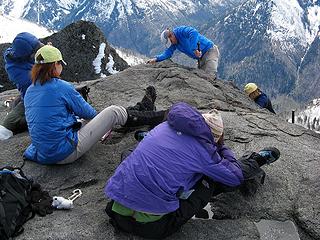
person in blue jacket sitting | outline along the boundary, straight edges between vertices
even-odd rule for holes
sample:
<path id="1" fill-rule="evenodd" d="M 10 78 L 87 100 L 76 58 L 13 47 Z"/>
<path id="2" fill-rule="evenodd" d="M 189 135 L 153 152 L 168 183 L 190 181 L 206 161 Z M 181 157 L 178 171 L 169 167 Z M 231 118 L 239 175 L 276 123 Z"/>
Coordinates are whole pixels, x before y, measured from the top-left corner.
<path id="1" fill-rule="evenodd" d="M 265 93 L 262 92 L 255 83 L 248 83 L 247 85 L 246 83 L 244 90 L 246 94 L 250 97 L 250 99 L 254 100 L 256 104 L 258 104 L 261 108 L 265 108 L 271 112 L 275 114 L 275 112 L 272 106 L 272 104 L 270 100 Z"/>
<path id="2" fill-rule="evenodd" d="M 2 124 L 3 127 L 14 134 L 26 131 L 27 129 L 27 124 L 25 120 L 24 97 L 27 89 L 31 84 L 31 70 L 34 63 L 34 55 L 37 50 L 43 45 L 38 38 L 31 34 L 27 32 L 22 32 L 17 35 L 14 39 L 11 46 L 4 52 L 5 69 L 8 75 L 9 80 L 16 86 L 20 93 L 19 99 L 17 103 L 5 118 Z"/>
<path id="3" fill-rule="evenodd" d="M 169 27 L 162 32 L 160 37 L 162 42 L 165 43 L 168 48 L 161 54 L 147 61 L 147 63 L 151 63 L 160 62 L 167 59 L 171 58 L 175 50 L 177 49 L 188 56 L 194 59 L 199 60 L 198 67 L 216 78 L 217 74 L 218 63 L 220 55 L 218 48 L 213 42 L 202 35 L 195 29 L 189 26 L 180 26 L 171 30 Z"/>
<path id="4" fill-rule="evenodd" d="M 106 211 L 110 218 L 110 222 L 116 229 L 147 238 L 160 239 L 167 237 L 177 231 L 190 219 L 204 208 L 213 196 L 223 192 L 235 190 L 248 180 L 262 172 L 261 166 L 272 163 L 278 159 L 280 155 L 279 150 L 273 147 L 266 148 L 258 152 L 249 152 L 237 161 L 233 152 L 223 143 L 223 123 L 220 113 L 216 110 L 212 110 L 208 113 L 202 114 L 186 103 L 177 103 L 171 107 L 167 117 L 167 121 L 158 125 L 145 136 L 135 149 L 122 155 L 123 161 L 117 168 L 114 174 L 108 181 L 105 188 L 105 195 L 112 200 L 107 204 Z"/>
<path id="5" fill-rule="evenodd" d="M 43 164 L 64 164 L 71 163 L 78 159 L 116 125 L 123 125 L 126 127 L 146 125 L 156 125 L 163 121 L 166 111 L 140 111 L 127 109 L 121 106 L 109 106 L 99 113 L 87 102 L 83 98 L 76 90 L 73 85 L 61 79 L 60 75 L 65 64 L 60 50 L 50 45 L 45 45 L 38 50 L 35 55 L 35 65 L 32 67 L 31 76 L 32 83 L 27 90 L 24 99 L 26 119 L 32 144 L 24 152 L 24 158 Z M 82 119 L 88 121 L 80 121 Z"/>

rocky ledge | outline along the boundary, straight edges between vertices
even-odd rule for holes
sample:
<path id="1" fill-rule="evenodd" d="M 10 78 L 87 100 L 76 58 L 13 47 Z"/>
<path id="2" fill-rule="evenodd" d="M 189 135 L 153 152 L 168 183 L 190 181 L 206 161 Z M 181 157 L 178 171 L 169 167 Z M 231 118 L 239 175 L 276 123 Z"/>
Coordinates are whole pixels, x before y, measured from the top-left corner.
<path id="1" fill-rule="evenodd" d="M 112 104 L 127 106 L 132 105 L 139 101 L 144 93 L 143 89 L 149 85 L 154 85 L 158 92 L 157 109 L 165 109 L 175 102 L 184 101 L 191 104 L 204 111 L 213 108 L 219 109 L 222 113 L 225 125 L 225 143 L 233 149 L 239 157 L 246 151 L 255 151 L 267 146 L 275 146 L 281 150 L 281 157 L 276 163 L 263 167 L 267 174 L 264 185 L 260 186 L 255 194 L 246 197 L 238 192 L 229 193 L 218 196 L 212 204 L 213 220 L 190 220 L 181 230 L 170 238 L 185 240 L 229 239 L 244 240 L 262 239 L 255 223 L 261 220 L 289 220 L 296 224 L 301 239 L 306 240 L 320 239 L 320 218 L 319 214 L 320 202 L 319 192 L 320 166 L 320 135 L 287 122 L 275 115 L 260 109 L 230 82 L 218 80 L 214 81 L 200 70 L 184 68 L 169 61 L 154 65 L 140 65 L 129 68 L 120 73 L 87 83 L 91 85 L 90 97 L 94 107 L 100 110 Z M 66 239 L 70 240 L 89 239 L 140 239 L 132 236 L 115 232 L 104 211 L 107 200 L 104 195 L 103 190 L 105 183 L 120 162 L 120 153 L 135 143 L 132 133 L 113 133 L 112 138 L 105 144 L 97 143 L 91 150 L 75 163 L 65 166 L 42 166 L 32 162 L 27 162 L 23 169 L 27 175 L 32 177 L 53 195 L 69 196 L 75 188 L 80 188 L 84 193 L 75 203 L 75 207 L 68 211 L 57 211 L 43 218 L 37 217 L 25 224 L 25 232 L 16 239 Z M 21 165 L 23 152 L 30 142 L 29 133 L 23 133 L 1 143 L 0 165 Z M 1 102 L 9 95 L 16 92 L 8 91 L 0 94 Z M 2 105 L 0 109 L 0 120 L 4 117 L 6 110 Z"/>

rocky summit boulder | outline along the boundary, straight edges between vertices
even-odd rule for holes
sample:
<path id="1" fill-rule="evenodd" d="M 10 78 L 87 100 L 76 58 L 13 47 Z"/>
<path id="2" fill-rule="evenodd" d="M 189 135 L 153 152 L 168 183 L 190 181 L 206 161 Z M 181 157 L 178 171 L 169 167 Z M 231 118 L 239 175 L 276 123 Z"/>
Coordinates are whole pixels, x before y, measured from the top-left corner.
<path id="1" fill-rule="evenodd" d="M 113 104 L 126 106 L 133 105 L 142 98 L 145 88 L 149 85 L 154 85 L 158 93 L 156 104 L 159 110 L 166 109 L 176 102 L 184 101 L 204 111 L 215 108 L 221 111 L 225 127 L 225 142 L 239 157 L 246 151 L 257 151 L 266 146 L 274 146 L 280 149 L 281 157 L 277 162 L 263 167 L 266 173 L 265 183 L 259 186 L 255 194 L 244 195 L 239 191 L 222 194 L 214 198 L 211 207 L 213 215 L 211 220 L 192 219 L 178 232 L 168 239 L 198 240 L 217 239 L 253 240 L 264 239 L 293 239 L 291 238 L 278 238 L 272 234 L 264 236 L 255 225 L 261 220 L 284 221 L 289 220 L 294 223 L 301 240 L 320 240 L 320 218 L 319 214 L 320 202 L 319 192 L 320 166 L 320 136 L 299 126 L 288 123 L 279 117 L 259 108 L 230 82 L 218 80 L 214 81 L 201 70 L 184 68 L 169 61 L 153 65 L 137 65 L 117 74 L 87 83 L 91 85 L 91 100 L 94 107 L 99 110 Z M 85 239 L 141 239 L 127 234 L 116 232 L 110 224 L 104 210 L 107 203 L 103 190 L 106 182 L 120 162 L 120 153 L 136 143 L 132 133 L 113 133 L 111 139 L 105 144 L 98 143 L 78 161 L 72 164 L 63 166 L 44 166 L 28 161 L 23 168 L 24 172 L 42 185 L 52 195 L 68 197 L 74 189 L 80 188 L 84 194 L 75 202 L 74 209 L 65 211 L 61 210 L 42 218 L 36 217 L 25 224 L 25 231 L 17 240 L 46 239 L 74 240 Z M 21 166 L 23 152 L 30 142 L 29 133 L 23 133 L 1 143 L 0 166 L 9 165 Z M 0 97 L 2 101 L 13 92 L 2 92 Z M 1 106 L 0 119 L 4 117 L 6 109 Z"/>
<path id="2" fill-rule="evenodd" d="M 64 59 L 67 63 L 68 66 L 64 68 L 62 76 L 63 79 L 74 82 L 83 81 L 91 79 L 96 79 L 101 77 L 110 75 L 123 70 L 130 66 L 116 53 L 115 49 L 110 46 L 103 33 L 94 23 L 85 21 L 79 21 L 69 25 L 60 31 L 40 40 L 44 43 L 50 42 L 61 51 Z M 0 91 L 11 89 L 14 87 L 9 81 L 4 68 L 4 61 L 1 56 L 0 61 L 0 83 L 3 87 L 0 86 Z M 5 44 L 0 44 L 0 52 L 2 56 L 4 51 L 11 45 L 7 43 Z"/>

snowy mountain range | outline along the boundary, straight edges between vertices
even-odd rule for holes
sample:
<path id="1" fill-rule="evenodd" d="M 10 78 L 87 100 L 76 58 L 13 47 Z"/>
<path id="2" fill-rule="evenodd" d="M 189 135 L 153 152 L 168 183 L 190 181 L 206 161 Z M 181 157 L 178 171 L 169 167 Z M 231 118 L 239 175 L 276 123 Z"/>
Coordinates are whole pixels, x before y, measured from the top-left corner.
<path id="1" fill-rule="evenodd" d="M 165 27 L 183 24 L 198 26 L 216 21 L 216 17 L 224 13 L 244 0 L 173 0 L 102 0 L 98 1 L 84 0 L 43 0 L 39 1 L 25 0 L 0 0 L 3 13 L 12 16 L 25 18 L 31 21 L 39 23 L 51 29 L 60 29 L 74 21 L 81 20 L 86 20 L 94 22 L 105 34 L 107 38 L 113 45 L 135 50 L 142 54 L 152 54 L 154 48 L 159 49 L 159 34 Z"/>
<path id="2" fill-rule="evenodd" d="M 218 42 L 222 56 L 219 70 L 222 78 L 234 80 L 238 86 L 243 87 L 246 82 L 256 82 L 260 88 L 274 98 L 280 95 L 287 95 L 293 93 L 297 83 L 299 70 L 304 58 L 310 47 L 316 39 L 320 23 L 320 0 L 273 0 L 269 1 L 261 0 L 249 0 L 244 3 L 232 11 L 221 21 L 205 30 L 207 35 Z M 315 98 L 319 96 L 309 95 L 307 100 Z"/>
<path id="3" fill-rule="evenodd" d="M 112 45 L 134 50 L 148 56 L 152 56 L 164 50 L 163 46 L 159 43 L 159 34 L 166 26 L 191 25 L 210 38 L 220 47 L 221 59 L 218 71 L 222 79 L 233 80 L 241 89 L 246 82 L 256 82 L 260 88 L 273 98 L 283 95 L 290 95 L 298 101 L 307 101 L 319 97 L 319 91 L 314 91 L 309 87 L 310 94 L 300 93 L 304 86 L 317 86 L 319 81 L 317 68 L 311 68 L 317 63 L 319 54 L 316 47 L 320 23 L 320 0 L 197 0 L 102 0 L 98 1 L 80 0 L 41 0 L 37 1 L 25 0 L 0 0 L 1 11 L 11 16 L 20 17 L 39 23 L 51 29 L 59 29 L 75 21 L 82 19 L 92 21 L 104 32 L 108 40 Z"/>

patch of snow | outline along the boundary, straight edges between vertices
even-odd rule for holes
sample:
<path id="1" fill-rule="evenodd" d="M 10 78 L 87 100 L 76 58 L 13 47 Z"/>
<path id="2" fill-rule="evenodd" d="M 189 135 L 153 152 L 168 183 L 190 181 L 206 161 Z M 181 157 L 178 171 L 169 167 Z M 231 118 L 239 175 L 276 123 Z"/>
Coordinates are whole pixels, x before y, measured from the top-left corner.
<path id="1" fill-rule="evenodd" d="M 26 6 L 28 5 L 29 0 L 20 0 L 18 1 L 14 1 L 12 5 L 11 4 L 12 8 L 9 15 L 12 17 L 17 18 L 23 17 L 22 16 L 23 14 Z M 5 3 L 3 3 L 4 6 L 8 6 L 11 3 L 8 1 Z"/>
<path id="2" fill-rule="evenodd" d="M 310 29 L 306 34 L 307 41 L 310 45 L 312 43 L 317 34 L 319 30 L 320 24 L 320 6 L 315 5 L 310 7 L 307 10 L 308 15 L 308 19 L 310 23 Z"/>
<path id="3" fill-rule="evenodd" d="M 79 0 L 61 0 L 57 1 L 57 2 L 59 6 L 68 10 L 72 10 L 72 8 L 74 8 L 78 6 L 79 2 Z"/>
<path id="4" fill-rule="evenodd" d="M 82 40 L 85 40 L 86 39 L 86 35 L 84 34 L 82 34 Z"/>
<path id="5" fill-rule="evenodd" d="M 106 63 L 106 68 L 109 73 L 112 74 L 119 73 L 117 72 L 120 72 L 115 69 L 114 68 L 114 63 L 115 63 L 111 54 L 109 54 L 108 60 L 109 60 L 107 64 Z"/>
<path id="6" fill-rule="evenodd" d="M 318 99 L 314 99 L 306 108 L 306 109 L 300 112 L 295 119 L 295 121 L 297 124 L 309 129 L 313 130 L 319 133 L 320 133 L 320 98 Z"/>
<path id="7" fill-rule="evenodd" d="M 105 56 L 104 53 L 106 45 L 105 43 L 101 43 L 99 49 L 99 51 L 97 57 L 93 60 L 93 64 L 95 71 L 96 75 L 97 74 L 101 73 L 101 68 L 102 60 Z"/>
<path id="8" fill-rule="evenodd" d="M 259 8 L 260 8 L 261 4 L 262 3 L 258 3 L 255 8 L 253 12 L 253 15 L 255 15 Z"/>
<path id="9" fill-rule="evenodd" d="M 145 63 L 147 59 L 148 58 L 144 56 L 139 54 L 133 53 L 129 50 L 124 50 L 117 48 L 116 47 L 116 51 L 119 56 L 127 62 L 130 66 L 134 66 L 140 64 Z"/>
<path id="10" fill-rule="evenodd" d="M 267 32 L 271 37 L 275 41 L 284 42 L 288 42 L 293 39 L 298 39 L 303 46 L 307 46 L 306 34 L 306 30 L 303 23 L 302 19 L 304 11 L 299 4 L 297 0 L 273 0 L 274 5 L 271 11 L 271 17 L 272 23 L 267 30 Z M 290 44 L 285 45 L 285 47 L 290 48 L 295 47 Z"/>
<path id="11" fill-rule="evenodd" d="M 0 43 L 11 43 L 17 34 L 21 32 L 28 32 L 34 35 L 39 38 L 42 38 L 51 35 L 53 32 L 44 27 L 42 27 L 34 23 L 32 23 L 26 20 L 19 19 L 5 15 L 0 15 Z"/>

